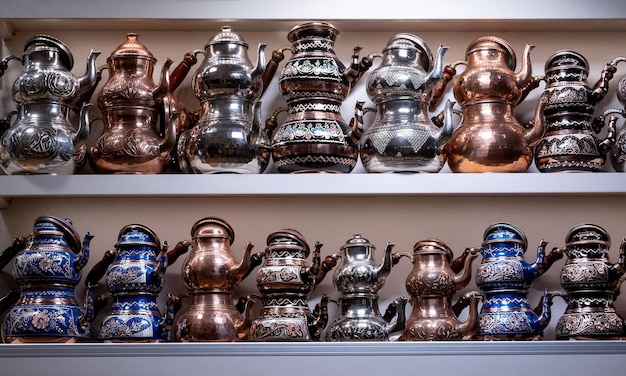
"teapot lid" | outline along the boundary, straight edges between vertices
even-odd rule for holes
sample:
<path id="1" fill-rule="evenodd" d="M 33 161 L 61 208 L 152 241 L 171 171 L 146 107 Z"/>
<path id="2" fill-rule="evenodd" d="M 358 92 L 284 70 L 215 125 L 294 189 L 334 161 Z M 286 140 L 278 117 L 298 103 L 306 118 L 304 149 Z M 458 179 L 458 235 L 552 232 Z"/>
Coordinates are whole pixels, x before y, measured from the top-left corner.
<path id="1" fill-rule="evenodd" d="M 248 48 L 248 45 L 240 35 L 232 31 L 231 26 L 224 26 L 221 28 L 221 32 L 213 36 L 205 46 L 205 50 L 209 45 L 224 44 L 236 44 L 241 45 Z"/>
<path id="2" fill-rule="evenodd" d="M 293 27 L 288 34 L 287 38 L 289 42 L 293 43 L 294 42 L 305 37 L 319 37 L 329 39 L 332 41 L 336 41 L 339 37 L 340 33 L 332 24 L 322 21 L 313 21 L 300 24 Z"/>
<path id="3" fill-rule="evenodd" d="M 584 56 L 579 53 L 575 51 L 563 49 L 556 52 L 546 60 L 545 69 L 546 74 L 554 70 L 559 70 L 565 68 L 575 69 L 579 69 L 589 73 L 589 65 L 588 61 Z"/>
<path id="4" fill-rule="evenodd" d="M 294 241 L 299 245 L 304 248 L 306 256 L 310 253 L 310 248 L 303 235 L 298 231 L 294 229 L 282 229 L 272 233 L 268 237 L 266 243 L 269 246 L 277 240 L 281 238 L 286 238 L 292 241 Z"/>
<path id="5" fill-rule="evenodd" d="M 466 51 L 466 57 L 470 55 L 471 53 L 482 50 L 495 49 L 500 50 L 505 52 L 506 56 L 506 63 L 509 69 L 515 70 L 516 66 L 516 56 L 514 51 L 510 44 L 503 39 L 495 36 L 484 36 L 476 39 L 469 45 Z"/>
<path id="6" fill-rule="evenodd" d="M 493 243 L 510 242 L 515 242 L 523 244 L 525 248 L 527 245 L 527 239 L 525 233 L 517 227 L 511 224 L 507 223 L 496 223 L 489 226 L 485 231 L 483 236 L 484 240 L 482 244 L 484 245 Z"/>
<path id="7" fill-rule="evenodd" d="M 110 58 L 123 57 L 134 56 L 132 57 L 142 56 L 152 60 L 156 60 L 153 55 L 142 43 L 138 41 L 138 34 L 136 33 L 130 32 L 126 34 L 126 41 L 118 46 L 115 50 L 111 53 Z"/>
<path id="8" fill-rule="evenodd" d="M 391 38 L 382 52 L 392 49 L 398 49 L 417 48 L 421 53 L 421 58 L 420 63 L 425 71 L 430 71 L 434 64 L 434 60 L 432 52 L 426 43 L 422 39 L 415 35 L 410 33 L 398 33 Z"/>
<path id="9" fill-rule="evenodd" d="M 160 246 L 160 241 L 158 237 L 155 232 L 148 227 L 144 225 L 138 224 L 130 224 L 123 227 L 120 231 L 118 235 L 118 245 L 139 244 L 153 246 Z"/>
<path id="10" fill-rule="evenodd" d="M 361 236 L 361 234 L 357 233 L 353 235 L 353 238 L 348 240 L 345 244 L 340 247 L 340 251 L 341 250 L 352 247 L 368 247 L 374 249 L 376 247 L 372 244 L 366 239 Z"/>
<path id="11" fill-rule="evenodd" d="M 229 244 L 232 245 L 235 238 L 234 229 L 224 220 L 217 217 L 208 217 L 197 221 L 192 227 L 191 232 L 192 238 L 225 238 L 229 239 Z"/>
<path id="12" fill-rule="evenodd" d="M 611 240 L 607 231 L 603 228 L 594 224 L 583 223 L 585 224 L 580 224 L 571 229 L 566 236 L 566 244 L 567 246 L 579 244 L 591 243 L 595 244 L 600 243 L 610 246 Z"/>
<path id="13" fill-rule="evenodd" d="M 438 239 L 434 238 L 430 238 L 423 240 L 419 241 L 413 246 L 414 253 L 433 253 L 433 250 L 438 253 L 443 252 L 447 257 L 450 261 L 453 257 L 453 253 L 451 249 L 442 241 Z"/>
<path id="14" fill-rule="evenodd" d="M 80 251 L 80 237 L 75 227 L 70 219 L 49 215 L 43 215 L 45 216 L 40 216 L 35 220 L 34 233 L 44 234 L 61 231 L 67 239 L 68 245 L 76 254 Z"/>
<path id="15" fill-rule="evenodd" d="M 68 70 L 72 70 L 74 62 L 73 56 L 71 52 L 67 46 L 62 42 L 58 39 L 52 36 L 43 34 L 39 34 L 30 39 L 25 43 L 24 50 L 25 53 L 31 50 L 46 49 L 53 48 L 59 50 L 59 58 L 61 62 Z"/>

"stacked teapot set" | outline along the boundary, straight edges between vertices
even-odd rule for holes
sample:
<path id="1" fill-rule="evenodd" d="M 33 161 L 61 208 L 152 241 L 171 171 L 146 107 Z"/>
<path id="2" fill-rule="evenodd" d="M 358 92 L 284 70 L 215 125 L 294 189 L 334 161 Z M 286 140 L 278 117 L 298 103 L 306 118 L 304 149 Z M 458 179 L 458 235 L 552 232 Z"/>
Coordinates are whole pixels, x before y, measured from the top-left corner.
<path id="1" fill-rule="evenodd" d="M 376 247 L 360 234 L 356 234 L 322 261 L 320 254 L 323 245 L 317 241 L 312 249 L 301 233 L 294 229 L 281 229 L 268 235 L 265 250 L 253 254 L 254 245 L 248 242 L 238 262 L 231 248 L 236 232 L 226 220 L 216 217 L 201 218 L 191 228 L 191 239 L 180 241 L 170 250 L 152 229 L 138 223 L 123 226 L 113 247 L 92 267 L 84 279 L 86 295 L 83 308 L 78 303 L 74 293 L 89 259 L 90 232 L 81 240 L 72 220 L 47 215 L 36 218 L 31 234 L 16 239 L 0 256 L 1 268 L 13 260 L 13 272 L 17 287 L 0 299 L 0 309 L 7 311 L 2 324 L 2 339 L 9 343 L 98 341 L 115 342 L 149 342 L 172 341 L 195 342 L 266 341 L 363 341 L 540 340 L 551 319 L 553 297 L 566 300 L 567 306 L 556 325 L 556 340 L 626 339 L 626 324 L 614 306 L 626 271 L 626 239 L 621 242 L 618 262 L 609 262 L 611 238 L 603 228 L 594 224 L 579 224 L 566 233 L 564 246 L 554 248 L 546 254 L 547 241 L 538 244 L 535 260 L 528 262 L 523 258 L 529 244 L 523 231 L 511 223 L 494 223 L 485 229 L 481 245 L 467 248 L 455 259 L 451 248 L 438 238 L 419 240 L 410 252 L 393 252 L 393 243 L 387 243 L 380 262 L 375 254 Z M 379 294 L 394 266 L 407 257 L 414 266 L 405 278 L 408 297 L 397 296 L 382 315 L 379 306 Z M 527 296 L 534 280 L 540 277 L 562 256 L 567 256 L 560 273 L 561 291 L 546 291 L 534 309 Z M 163 289 L 165 272 L 185 253 L 180 274 L 188 291 L 181 294 L 168 293 L 164 313 L 159 309 L 158 298 Z M 320 302 L 311 310 L 309 306 L 309 296 L 333 269 L 334 296 L 322 295 Z M 236 298 L 240 281 L 252 274 L 256 275 L 257 292 Z M 453 302 L 454 295 L 469 284 L 472 274 L 473 263 L 480 253 L 482 260 L 473 274 L 479 291 L 469 291 Z M 94 290 L 103 276 L 108 293 L 94 298 Z M 104 311 L 102 320 L 92 334 L 92 324 L 99 311 Z M 335 318 L 329 320 L 329 302 L 338 306 Z M 457 318 L 469 306 L 465 322 Z M 406 303 L 411 305 L 413 312 L 406 318 Z"/>
<path id="2" fill-rule="evenodd" d="M 597 104 L 605 97 L 618 64 L 626 59 L 620 56 L 606 64 L 597 83 L 587 83 L 590 67 L 584 56 L 572 50 L 557 50 L 545 63 L 545 76 L 533 76 L 530 61 L 531 46 L 526 45 L 520 69 L 516 72 L 517 56 L 508 42 L 495 36 L 481 36 L 468 45 L 464 59 L 444 67 L 445 46 L 439 46 L 435 54 L 421 38 L 407 32 L 394 35 L 381 53 L 372 53 L 360 59 L 360 47 L 355 47 L 350 63 L 346 67 L 333 51 L 340 32 L 327 22 L 309 22 L 297 25 L 287 34 L 288 44 L 274 51 L 266 65 L 264 44 L 258 45 L 256 65 L 248 57 L 248 43 L 229 27 L 224 27 L 200 49 L 189 52 L 170 73 L 171 59 L 163 62 L 159 84 L 152 80 L 156 59 L 134 33 L 127 33 L 127 39 L 109 55 L 105 66 L 96 66 L 97 51 L 89 53 L 86 72 L 81 78 L 72 75 L 73 57 L 66 44 L 51 36 L 38 35 L 25 42 L 23 57 L 7 56 L 0 63 L 0 74 L 4 74 L 12 59 L 22 62 L 23 72 L 12 85 L 12 96 L 18 111 L 7 114 L 2 122 L 3 134 L 0 140 L 0 165 L 6 174 L 68 174 L 80 171 L 88 161 L 93 172 L 150 174 L 168 171 L 191 173 L 261 173 L 267 171 L 271 161 L 280 173 L 317 172 L 351 173 L 360 158 L 367 172 L 439 172 L 446 162 L 452 172 L 525 172 L 533 161 L 540 172 L 575 171 L 602 171 L 608 153 L 615 170 L 623 172 L 626 158 L 626 130 L 617 131 L 618 115 L 626 118 L 626 109 L 608 109 L 594 119 Z M 275 109 L 262 127 L 261 98 L 285 57 L 285 50 L 292 54 L 279 73 L 279 91 L 288 106 Z M 366 94 L 376 107 L 365 107 L 363 100 L 356 103 L 354 117 L 347 123 L 339 111 L 345 98 L 380 56 L 382 62 L 366 76 Z M 93 118 L 89 114 L 90 99 L 106 69 L 109 77 L 96 96 L 105 130 L 92 145 L 85 145 Z M 192 112 L 173 94 L 195 64 L 200 53 L 205 57 L 192 78 L 193 92 L 200 102 L 200 109 Z M 523 125 L 515 118 L 515 109 L 544 80 L 546 86 L 536 106 L 534 121 Z M 440 114 L 429 119 L 429 111 L 435 108 L 453 79 L 453 95 L 461 110 L 448 100 Z M 618 84 L 618 99 L 626 107 L 626 77 Z M 364 115 L 374 111 L 374 122 L 365 127 Z M 461 63 L 467 67 L 457 76 L 456 67 Z M 597 137 L 607 123 L 607 137 Z M 455 130 L 454 112 L 462 117 Z M 279 125 L 280 112 L 288 113 Z"/>

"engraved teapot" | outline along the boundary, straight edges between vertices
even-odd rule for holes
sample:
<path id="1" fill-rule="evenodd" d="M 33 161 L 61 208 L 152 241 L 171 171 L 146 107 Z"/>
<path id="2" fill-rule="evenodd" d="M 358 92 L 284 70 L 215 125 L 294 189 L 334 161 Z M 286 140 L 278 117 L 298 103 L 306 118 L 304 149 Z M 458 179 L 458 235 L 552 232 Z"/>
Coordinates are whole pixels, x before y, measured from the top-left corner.
<path id="1" fill-rule="evenodd" d="M 532 126 L 523 127 L 514 116 L 514 109 L 527 95 L 531 90 L 537 87 L 540 79 L 533 77 L 530 58 L 531 45 L 526 45 L 520 70 L 515 73 L 516 55 L 509 43 L 502 39 L 494 36 L 482 36 L 470 43 L 466 51 L 466 68 L 455 80 L 453 89 L 454 97 L 462 108 L 462 120 L 444 147 L 450 169 L 454 172 L 526 172 L 534 158 L 532 148 L 542 135 L 544 131 L 540 124 Z"/>
<path id="2" fill-rule="evenodd" d="M 15 343 L 32 342 L 74 342 L 80 339 L 88 339 L 91 331 L 90 325 L 94 317 L 93 292 L 95 285 L 87 285 L 84 307 L 80 308 L 75 297 L 75 289 L 80 281 L 83 269 L 89 258 L 89 245 L 93 236 L 87 232 L 81 244 L 77 230 L 69 219 L 53 216 L 40 216 L 35 221 L 33 232 L 29 235 L 24 249 L 15 257 L 13 274 L 20 289 L 20 296 L 17 302 L 5 316 L 2 328 L 2 335 L 5 342 Z"/>
<path id="3" fill-rule="evenodd" d="M 458 258 L 453 260 L 453 251 L 441 240 L 432 238 L 417 242 L 414 246 L 413 254 L 398 252 L 396 257 L 407 257 L 411 259 L 413 267 L 406 280 L 406 289 L 410 296 L 413 310 L 408 319 L 400 340 L 411 341 L 464 340 L 471 339 L 478 328 L 478 304 L 481 298 L 476 295 L 469 298 L 470 309 L 467 320 L 462 323 L 457 319 L 457 315 L 451 302 L 453 294 L 467 286 L 471 278 L 471 266 L 477 255 L 477 249 L 468 249 Z"/>
<path id="4" fill-rule="evenodd" d="M 380 312 L 378 303 L 379 297 L 378 292 L 383 286 L 393 264 L 392 252 L 393 244 L 388 242 L 384 252 L 382 263 L 377 264 L 374 258 L 375 246 L 359 234 L 354 234 L 353 238 L 348 240 L 340 249 L 340 254 L 332 257 L 338 257 L 342 260 L 335 270 L 333 277 L 333 284 L 341 295 L 337 302 L 339 309 L 337 315 L 326 331 L 326 341 L 388 341 L 391 333 L 403 330 L 405 322 L 405 309 L 406 299 L 401 297 L 393 301 L 388 308 L 384 317 Z"/>
<path id="5" fill-rule="evenodd" d="M 545 249 L 547 242 L 542 239 L 538 247 L 536 260 L 530 264 L 525 261 L 524 256 L 528 243 L 526 236 L 517 226 L 507 223 L 496 223 L 489 226 L 484 232 L 482 245 L 480 249 L 483 259 L 476 272 L 476 283 L 483 295 L 483 302 L 479 316 L 479 329 L 474 338 L 482 340 L 534 340 L 542 338 L 544 330 L 551 320 L 551 304 L 556 293 L 545 291 L 537 307 L 531 308 L 527 296 L 533 281 L 545 273 L 555 261 L 563 257 L 563 248 L 555 248 L 546 256 Z"/>
<path id="6" fill-rule="evenodd" d="M 441 79 L 443 72 L 443 57 L 448 47 L 440 46 L 435 58 L 427 44 L 420 37 L 407 33 L 399 33 L 391 38 L 381 54 L 370 54 L 369 60 L 382 55 L 383 62 L 368 75 L 366 85 L 367 95 L 375 104 L 376 119 L 365 131 L 360 140 L 360 157 L 367 172 L 438 172 L 445 163 L 445 156 L 442 152 L 441 147 L 452 133 L 454 124 L 452 116 L 452 102 L 448 102 L 445 112 L 443 128 L 441 123 L 435 124 L 428 117 L 428 106 L 433 94 L 434 85 Z M 362 117 L 363 111 L 362 102 L 357 102 L 354 120 L 357 128 L 364 129 Z"/>
<path id="7" fill-rule="evenodd" d="M 175 316 L 174 306 L 177 301 L 172 295 L 168 296 L 166 314 L 162 316 L 156 300 L 163 288 L 165 271 L 172 261 L 167 252 L 167 243 L 161 244 L 157 234 L 148 227 L 140 224 L 130 224 L 123 227 L 119 232 L 115 248 L 106 252 L 102 260 L 92 267 L 86 278 L 90 283 L 97 283 L 104 274 L 107 288 L 113 300 L 110 310 L 100 323 L 97 334 L 99 340 L 110 342 L 152 342 L 167 339 Z"/>
<path id="8" fill-rule="evenodd" d="M 328 256 L 323 263 L 320 257 L 321 243 L 316 242 L 311 262 L 309 266 L 307 260 L 311 252 L 310 247 L 301 233 L 293 229 L 282 229 L 268 235 L 264 261 L 257 274 L 256 280 L 258 289 L 261 294 L 262 306 L 258 317 L 254 320 L 250 329 L 249 341 L 317 341 L 328 322 L 328 313 L 327 309 L 328 297 L 324 295 L 312 312 L 308 307 L 308 298 L 310 294 L 336 264 L 336 255 Z"/>
<path id="9" fill-rule="evenodd" d="M 194 75 L 192 85 L 195 96 L 200 100 L 201 106 L 196 125 L 182 134 L 178 142 L 177 158 L 184 171 L 196 173 L 260 173 L 264 171 L 269 161 L 269 141 L 264 133 L 260 134 L 260 98 L 264 90 L 265 60 L 265 43 L 260 43 L 257 50 L 257 61 L 254 66 L 248 56 L 248 45 L 240 35 L 232 31 L 231 26 L 223 26 L 220 33 L 213 36 L 203 50 L 191 51 L 189 55 L 202 53 L 206 56 Z M 174 71 L 179 72 L 181 67 Z"/>
<path id="10" fill-rule="evenodd" d="M 137 33 L 126 33 L 126 40 L 115 49 L 107 59 L 106 68 L 110 76 L 98 95 L 98 105 L 102 113 L 105 129 L 103 133 L 88 150 L 89 163 L 96 172 L 117 173 L 159 173 L 164 171 L 169 164 L 170 154 L 176 143 L 177 116 L 172 114 L 173 98 L 165 99 L 172 96 L 169 86 L 169 68 L 173 61 L 167 59 L 161 69 L 160 83 L 155 84 L 152 78 L 156 60 L 153 54 L 139 41 Z"/>
<path id="11" fill-rule="evenodd" d="M 612 148 L 616 140 L 615 125 L 612 121 L 607 136 L 602 140 L 596 136 L 604 125 L 603 121 L 592 121 L 592 116 L 598 103 L 605 98 L 609 88 L 609 83 L 617 69 L 616 64 L 626 58 L 617 58 L 605 65 L 597 82 L 592 86 L 587 83 L 589 72 L 589 64 L 586 58 L 578 52 L 570 50 L 559 50 L 548 58 L 545 67 L 546 87 L 537 106 L 535 116 L 535 124 L 545 128 L 545 134 L 538 142 L 535 148 L 535 164 L 540 172 L 555 172 L 566 171 L 595 172 L 603 170 L 607 154 Z"/>
<path id="12" fill-rule="evenodd" d="M 272 54 L 272 59 L 268 64 L 271 72 L 284 57 L 284 50 L 291 50 L 293 55 L 283 68 L 279 77 L 279 88 L 288 108 L 277 108 L 266 122 L 266 132 L 271 135 L 271 145 L 273 160 L 278 171 L 282 173 L 305 172 L 331 172 L 348 173 L 355 167 L 358 157 L 358 142 L 363 130 L 350 126 L 341 116 L 340 107 L 353 86 L 359 81 L 363 74 L 371 65 L 371 61 L 366 58 L 359 62 L 360 47 L 355 47 L 350 65 L 346 67 L 337 57 L 334 50 L 335 43 L 341 34 L 334 26 L 326 22 L 309 22 L 294 26 L 289 33 L 287 38 L 291 44 L 282 47 Z M 286 110 L 288 115 L 284 122 L 278 127 L 277 115 Z"/>
<path id="13" fill-rule="evenodd" d="M 217 341 L 226 342 L 246 339 L 251 322 L 252 303 L 246 305 L 243 317 L 234 305 L 233 295 L 239 284 L 262 259 L 262 255 L 252 255 L 253 244 L 248 242 L 240 261 L 236 262 L 230 247 L 235 239 L 234 229 L 225 220 L 215 217 L 209 217 L 198 220 L 191 228 L 192 241 L 183 242 L 192 248 L 182 265 L 182 276 L 186 287 L 189 291 L 190 301 L 189 308 L 177 317 L 174 339 L 185 341 Z"/>
<path id="14" fill-rule="evenodd" d="M 585 223 L 576 226 L 570 230 L 566 236 L 565 254 L 567 258 L 560 275 L 560 282 L 566 293 L 562 295 L 567 303 L 567 308 L 558 321 L 555 330 L 556 339 L 620 339 L 626 335 L 626 328 L 624 320 L 614 306 L 614 300 L 619 293 L 620 280 L 626 272 L 626 238 L 620 245 L 618 262 L 613 264 L 609 262 L 609 254 L 611 243 L 611 238 L 605 229 L 595 224 Z"/>
<path id="15" fill-rule="evenodd" d="M 91 51 L 87 59 L 86 73 L 80 77 L 75 77 L 71 72 L 74 62 L 72 53 L 64 43 L 50 35 L 36 35 L 25 43 L 22 59 L 12 56 L 5 58 L 0 68 L 5 68 L 9 59 L 19 59 L 23 64 L 24 70 L 14 82 L 12 88 L 13 100 L 17 107 L 16 118 L 12 125 L 0 138 L 0 165 L 7 174 L 71 174 L 84 164 L 85 149 L 84 144 L 89 134 L 90 127 L 88 113 L 90 105 L 88 96 L 97 83 L 96 65 L 95 61 L 100 52 Z M 72 110 L 80 111 L 77 128 L 72 115 Z M 0 69 L 0 74 L 4 74 L 4 69 Z"/>

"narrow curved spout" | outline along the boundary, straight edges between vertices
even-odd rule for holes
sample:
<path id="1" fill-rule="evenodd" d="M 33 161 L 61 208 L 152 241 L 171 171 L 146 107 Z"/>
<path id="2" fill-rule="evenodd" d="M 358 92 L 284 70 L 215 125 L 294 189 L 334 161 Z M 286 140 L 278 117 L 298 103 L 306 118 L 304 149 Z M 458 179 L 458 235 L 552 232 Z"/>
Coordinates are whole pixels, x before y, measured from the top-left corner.
<path id="1" fill-rule="evenodd" d="M 91 50 L 88 56 L 86 66 L 86 71 L 84 75 L 78 78 L 79 88 L 79 96 L 83 101 L 87 101 L 91 98 L 83 98 L 82 94 L 90 91 L 98 82 L 98 70 L 96 64 L 96 59 L 102 52 Z"/>

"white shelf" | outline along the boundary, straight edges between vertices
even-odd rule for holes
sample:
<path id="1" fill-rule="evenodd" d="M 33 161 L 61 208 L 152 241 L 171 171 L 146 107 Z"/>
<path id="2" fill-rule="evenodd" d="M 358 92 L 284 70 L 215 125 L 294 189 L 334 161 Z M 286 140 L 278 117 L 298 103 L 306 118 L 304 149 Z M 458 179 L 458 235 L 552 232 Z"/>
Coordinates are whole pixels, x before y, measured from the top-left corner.
<path id="1" fill-rule="evenodd" d="M 573 194 L 596 195 L 626 195 L 626 173 L 557 174 L 524 173 L 518 174 L 456 174 L 450 173 L 428 174 L 309 174 L 286 175 L 278 174 L 244 175 L 219 174 L 215 175 L 171 174 L 151 175 L 110 175 L 86 174 L 58 176 L 41 175 L 19 176 L 0 176 L 0 197 L 5 199 L 29 197 L 111 197 L 130 196 L 143 197 L 166 196 L 265 196 L 372 195 L 562 195 Z"/>

